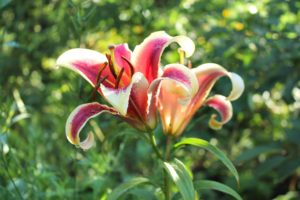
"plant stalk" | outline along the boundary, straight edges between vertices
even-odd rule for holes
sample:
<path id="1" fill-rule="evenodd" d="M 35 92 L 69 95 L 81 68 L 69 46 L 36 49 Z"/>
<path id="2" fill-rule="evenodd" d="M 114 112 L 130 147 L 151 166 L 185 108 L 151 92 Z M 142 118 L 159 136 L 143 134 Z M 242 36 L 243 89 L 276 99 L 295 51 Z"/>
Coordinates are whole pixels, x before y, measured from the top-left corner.
<path id="1" fill-rule="evenodd" d="M 164 168 L 164 183 L 165 189 L 164 187 L 165 191 L 164 190 L 165 194 L 165 200 L 170 200 L 171 196 L 170 183 L 170 179 L 169 179 L 167 171 Z M 167 137 L 165 153 L 164 157 L 164 161 L 166 162 L 170 160 L 170 149 L 172 140 L 171 136 L 169 136 Z"/>

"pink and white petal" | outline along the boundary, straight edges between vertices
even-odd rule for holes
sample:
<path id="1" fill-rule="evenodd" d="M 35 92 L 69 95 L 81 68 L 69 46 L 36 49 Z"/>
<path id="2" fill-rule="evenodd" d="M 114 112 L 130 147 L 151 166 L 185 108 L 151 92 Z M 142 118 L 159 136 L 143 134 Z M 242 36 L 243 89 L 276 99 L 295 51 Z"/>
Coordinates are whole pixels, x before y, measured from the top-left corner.
<path id="1" fill-rule="evenodd" d="M 158 85 L 163 81 L 169 81 L 170 84 L 166 83 L 164 83 L 164 90 L 168 91 L 175 94 L 178 94 L 178 97 L 187 98 L 191 99 L 197 92 L 199 87 L 198 80 L 197 82 L 197 78 L 195 75 L 190 69 L 183 65 L 179 64 L 168 64 L 170 65 L 166 65 L 162 74 L 159 78 L 156 78 L 150 85 L 149 90 L 148 88 L 148 93 L 151 93 L 158 89 Z"/>
<path id="2" fill-rule="evenodd" d="M 67 120 L 65 129 L 67 138 L 69 142 L 80 147 L 85 150 L 86 150 L 93 146 L 94 141 L 94 137 L 92 133 L 89 133 L 88 137 L 83 141 L 81 141 L 79 136 L 80 132 L 85 125 L 88 121 L 88 120 L 97 116 L 103 113 L 103 112 L 107 112 L 112 114 L 114 115 L 118 115 L 118 112 L 114 109 L 110 107 L 103 105 L 100 104 L 96 102 L 91 103 L 83 104 L 74 109 L 70 115 L 69 116 Z"/>
<path id="3" fill-rule="evenodd" d="M 196 68 L 193 68 L 192 71 L 196 74 L 199 84 L 199 90 L 196 98 L 200 99 L 205 99 L 218 79 L 224 76 L 226 76 L 230 78 L 232 85 L 232 90 L 228 97 L 226 97 L 230 100 L 236 100 L 242 93 L 244 89 L 244 83 L 241 77 L 235 73 L 229 72 L 226 69 L 219 65 L 214 63 L 207 63 L 201 65 Z"/>
<path id="4" fill-rule="evenodd" d="M 208 98 L 205 103 L 206 105 L 215 109 L 219 114 L 221 118 L 221 121 L 216 120 L 217 116 L 216 114 L 213 114 L 210 119 L 209 122 L 210 127 L 217 130 L 222 128 L 222 125 L 228 122 L 232 117 L 232 106 L 230 101 L 225 97 L 221 95 L 215 95 L 215 96 Z"/>
<path id="5" fill-rule="evenodd" d="M 107 61 L 106 57 L 102 54 L 96 51 L 90 50 L 88 49 L 77 48 L 66 51 L 61 55 L 60 55 L 56 62 L 56 65 L 68 68 L 78 73 L 87 80 L 90 84 L 95 85 L 96 85 L 97 80 L 97 76 L 100 70 L 103 65 Z"/>
<path id="6" fill-rule="evenodd" d="M 153 33 L 144 40 L 140 45 L 136 46 L 133 52 L 132 57 L 132 62 L 135 67 L 135 70 L 144 74 L 150 84 L 158 75 L 160 60 L 163 51 L 170 43 L 177 42 L 186 53 L 187 57 L 188 56 L 192 55 L 195 49 L 193 41 L 189 38 L 185 36 L 180 36 L 172 37 L 163 31 Z"/>
<path id="7" fill-rule="evenodd" d="M 120 44 L 115 46 L 114 51 L 114 60 L 119 68 L 119 69 L 124 68 L 126 74 L 131 74 L 130 67 L 128 64 L 122 57 L 126 58 L 129 62 L 131 59 L 131 55 L 132 53 L 130 49 L 129 48 L 127 43 L 123 44 Z"/>
<path id="8" fill-rule="evenodd" d="M 228 76 L 230 79 L 232 83 L 232 88 L 231 92 L 227 98 L 228 100 L 233 101 L 239 98 L 242 94 L 245 88 L 244 82 L 242 78 L 237 74 L 232 72 L 230 72 L 229 71 Z"/>
<path id="9" fill-rule="evenodd" d="M 147 91 L 149 87 L 149 84 L 147 80 L 144 76 L 144 75 L 139 72 L 137 72 L 135 76 L 140 76 L 140 77 L 139 81 L 134 81 L 132 87 L 130 96 L 130 100 L 128 109 L 127 114 L 130 117 L 137 118 L 141 121 L 148 125 L 148 128 L 153 129 L 155 128 L 156 124 L 156 110 L 148 100 L 148 95 Z"/>
<path id="10" fill-rule="evenodd" d="M 144 84 L 148 84 L 146 79 L 145 78 L 142 73 L 135 73 L 132 78 L 131 82 L 127 87 L 115 89 L 113 88 L 105 87 L 105 86 L 101 84 L 101 90 L 104 97 L 115 109 L 121 113 L 121 115 L 126 116 L 128 108 L 130 95 L 133 87 L 137 87 L 139 84 L 144 85 Z"/>

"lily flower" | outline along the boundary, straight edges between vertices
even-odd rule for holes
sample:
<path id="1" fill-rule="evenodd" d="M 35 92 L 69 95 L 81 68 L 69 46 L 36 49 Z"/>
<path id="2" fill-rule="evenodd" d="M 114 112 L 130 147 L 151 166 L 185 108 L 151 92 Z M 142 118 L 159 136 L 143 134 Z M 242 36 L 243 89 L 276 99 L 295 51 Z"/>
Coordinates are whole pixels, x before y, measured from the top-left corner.
<path id="1" fill-rule="evenodd" d="M 221 120 L 217 121 L 217 115 L 213 114 L 209 121 L 209 126 L 214 129 L 219 129 L 232 118 L 232 106 L 230 101 L 238 99 L 244 90 L 244 83 L 241 77 L 235 73 L 229 72 L 220 65 L 212 63 L 203 64 L 195 68 L 189 68 L 181 64 L 176 63 L 165 66 L 161 76 L 151 83 L 149 90 L 149 93 L 157 92 L 157 105 L 161 118 L 164 134 L 176 137 L 180 136 L 197 110 L 204 105 L 214 108 L 220 114 Z M 218 79 L 226 75 L 231 80 L 232 86 L 232 90 L 228 97 L 219 94 L 209 97 L 212 88 Z M 184 53 L 182 50 L 181 55 Z M 181 63 L 183 62 L 181 58 Z"/>
<path id="2" fill-rule="evenodd" d="M 62 54 L 57 60 L 57 66 L 65 67 L 78 73 L 94 87 L 93 97 L 98 92 L 111 106 L 104 105 L 97 102 L 91 102 L 78 106 L 70 115 L 66 124 L 66 135 L 69 142 L 84 149 L 92 147 L 94 143 L 94 137 L 91 132 L 85 140 L 81 141 L 79 135 L 80 132 L 88 120 L 101 114 L 106 112 L 123 119 L 137 129 L 143 131 L 148 131 L 156 128 L 156 111 L 155 94 L 149 96 L 147 92 L 150 84 L 162 73 L 160 67 L 160 58 L 164 49 L 172 42 L 176 42 L 187 52 L 187 56 L 192 55 L 194 50 L 194 44 L 188 37 L 182 36 L 173 37 L 162 31 L 151 33 L 140 45 L 136 46 L 133 52 L 129 49 L 127 44 L 122 44 L 110 46 L 110 54 L 103 54 L 93 50 L 78 48 L 69 50 Z"/>

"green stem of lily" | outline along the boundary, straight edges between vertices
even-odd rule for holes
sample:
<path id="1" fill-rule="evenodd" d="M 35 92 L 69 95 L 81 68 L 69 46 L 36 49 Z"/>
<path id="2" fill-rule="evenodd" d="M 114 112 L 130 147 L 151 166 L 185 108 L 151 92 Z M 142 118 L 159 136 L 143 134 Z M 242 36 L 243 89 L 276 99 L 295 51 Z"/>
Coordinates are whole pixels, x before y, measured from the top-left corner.
<path id="1" fill-rule="evenodd" d="M 166 146 L 164 157 L 162 156 L 157 147 L 157 146 L 154 134 L 152 131 L 149 135 L 150 142 L 153 149 L 156 155 L 162 162 L 166 162 L 170 160 L 170 153 L 172 141 L 172 137 L 170 136 L 167 137 Z M 164 180 L 164 188 L 165 200 L 170 200 L 171 196 L 170 184 L 170 180 L 168 176 L 168 174 L 166 170 L 163 170 Z"/>
<path id="2" fill-rule="evenodd" d="M 165 191 L 164 190 L 165 194 L 165 198 L 166 200 L 170 200 L 171 196 L 170 185 L 170 180 L 168 176 L 168 174 L 166 170 L 164 170 L 164 183 L 165 189 L 164 187 Z M 167 137 L 165 153 L 164 157 L 164 161 L 169 161 L 170 159 L 170 151 L 172 139 L 171 136 L 169 136 Z"/>
<path id="3" fill-rule="evenodd" d="M 157 157 L 161 160 L 163 160 L 163 158 L 159 151 L 157 147 L 156 140 L 153 132 L 149 134 L 150 138 L 150 142 L 153 149 Z"/>

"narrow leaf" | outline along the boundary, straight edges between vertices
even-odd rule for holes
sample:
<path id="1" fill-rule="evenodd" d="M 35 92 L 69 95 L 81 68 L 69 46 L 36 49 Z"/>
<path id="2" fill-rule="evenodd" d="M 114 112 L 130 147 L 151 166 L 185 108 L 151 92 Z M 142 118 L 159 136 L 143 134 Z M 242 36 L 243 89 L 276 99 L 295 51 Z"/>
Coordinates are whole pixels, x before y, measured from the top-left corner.
<path id="1" fill-rule="evenodd" d="M 212 145 L 207 141 L 202 139 L 196 138 L 186 138 L 179 142 L 174 145 L 175 148 L 178 148 L 185 145 L 191 145 L 200 147 L 205 149 L 209 151 L 213 154 L 219 159 L 223 162 L 223 163 L 230 171 L 234 176 L 238 184 L 239 182 L 239 176 L 237 171 L 234 165 L 233 164 L 221 150 L 216 147 Z"/>
<path id="2" fill-rule="evenodd" d="M 136 177 L 138 178 L 134 178 L 120 185 L 111 192 L 108 197 L 108 200 L 116 200 L 118 199 L 129 190 L 141 184 L 149 183 L 150 182 L 149 179 L 142 177 Z"/>
<path id="3" fill-rule="evenodd" d="M 244 162 L 250 160 L 255 157 L 260 155 L 264 153 L 267 153 L 276 151 L 281 150 L 281 148 L 278 143 L 271 143 L 271 144 L 259 146 L 257 146 L 253 148 L 246 151 L 245 151 L 237 157 L 236 162 L 239 163 Z"/>
<path id="4" fill-rule="evenodd" d="M 255 172 L 254 170 L 254 175 L 259 177 L 268 173 L 275 169 L 278 166 L 285 162 L 286 162 L 287 158 L 284 156 L 282 156 L 278 155 L 280 156 L 276 156 L 269 158 L 259 165 L 257 166 Z"/>
<path id="5" fill-rule="evenodd" d="M 185 166 L 181 161 L 177 160 L 176 160 L 174 164 L 169 164 L 171 163 L 164 162 L 164 167 L 167 172 L 176 185 L 183 198 L 183 200 L 194 200 L 195 198 L 195 192 L 193 184 L 192 179 L 188 171 Z"/>
<path id="6" fill-rule="evenodd" d="M 0 9 L 3 8 L 8 5 L 11 1 L 12 0 L 1 0 L 0 3 Z"/>
<path id="7" fill-rule="evenodd" d="M 232 196 L 233 197 L 238 200 L 242 200 L 242 197 L 234 190 L 226 185 L 215 181 L 205 180 L 199 180 L 194 182 L 195 188 L 198 190 L 216 190 L 227 194 Z"/>

